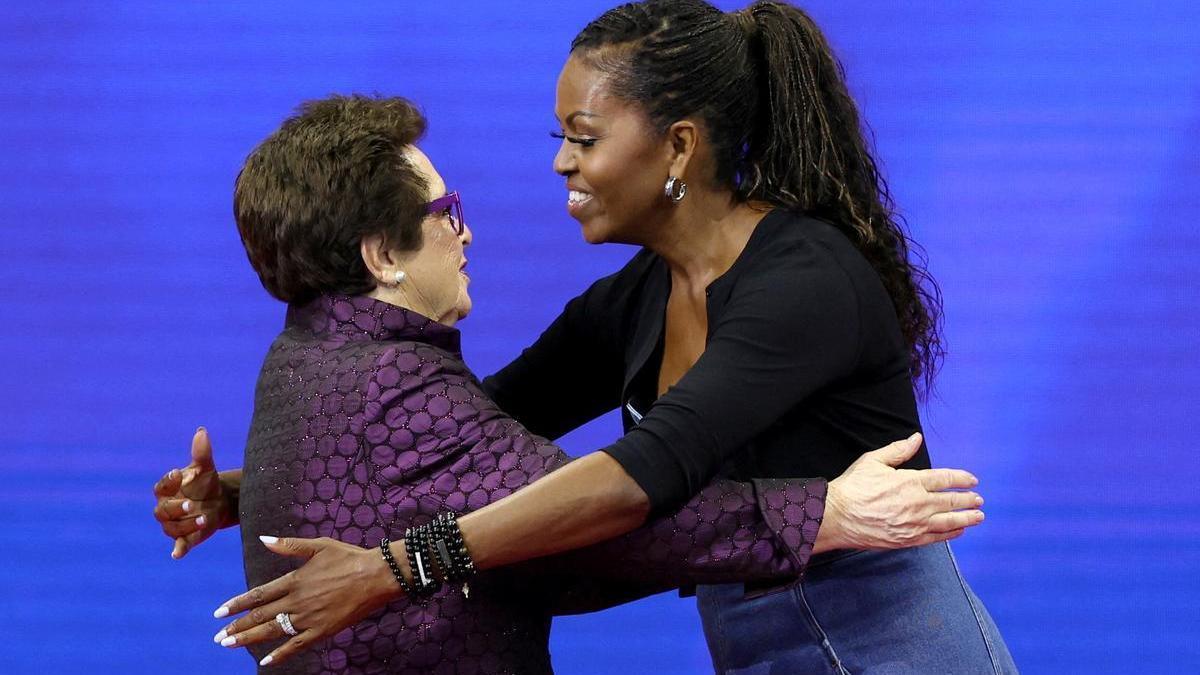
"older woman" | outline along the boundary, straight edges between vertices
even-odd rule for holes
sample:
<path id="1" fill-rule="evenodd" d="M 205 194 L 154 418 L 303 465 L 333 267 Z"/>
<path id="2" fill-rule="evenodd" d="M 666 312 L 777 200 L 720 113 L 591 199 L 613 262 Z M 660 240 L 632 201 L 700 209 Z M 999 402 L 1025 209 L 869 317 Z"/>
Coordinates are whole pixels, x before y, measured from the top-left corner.
<path id="1" fill-rule="evenodd" d="M 265 357 L 238 495 L 248 581 L 251 587 L 284 577 L 294 563 L 263 548 L 257 536 L 277 552 L 349 563 L 350 577 L 308 580 L 316 587 L 352 583 L 391 605 L 348 607 L 349 629 L 328 637 L 311 630 L 326 618 L 297 604 L 275 608 L 272 586 L 258 594 L 250 630 L 228 629 L 216 637 L 225 646 L 252 645 L 265 666 L 273 659 L 258 643 L 294 634 L 293 646 L 318 647 L 290 664 L 292 671 L 412 671 L 416 673 L 535 673 L 548 670 L 548 618 L 555 611 L 590 609 L 683 584 L 795 578 L 813 552 L 853 543 L 836 515 L 818 538 L 827 487 L 823 480 L 761 480 L 752 484 L 718 480 L 675 512 L 605 544 L 470 580 L 468 587 L 448 584 L 467 579 L 474 561 L 454 546 L 456 521 L 445 512 L 473 512 L 567 463 L 564 453 L 499 411 L 462 362 L 455 323 L 470 311 L 466 251 L 473 234 L 463 221 L 460 201 L 414 143 L 425 127 L 418 111 L 400 98 L 336 97 L 307 104 L 249 156 L 236 186 L 235 213 L 248 256 L 268 291 L 289 304 L 286 326 Z M 184 513 L 197 514 L 193 527 L 216 527 L 233 519 L 204 503 L 217 486 L 204 431 L 196 437 L 198 467 L 165 479 L 158 491 L 167 496 L 199 490 L 200 504 L 165 499 L 160 509 L 178 524 Z M 494 567 L 503 557 L 526 558 L 531 547 L 548 553 L 568 545 L 511 543 L 516 554 L 503 554 L 471 537 L 467 542 L 480 568 Z M 876 474 L 868 468 L 841 480 L 853 490 L 878 489 Z M 977 495 L 955 495 L 946 507 L 973 506 Z M 968 474 L 943 471 L 941 477 L 970 483 Z M 883 453 L 898 462 L 916 446 Z M 331 539 L 277 541 L 274 534 Z M 893 474 L 882 473 L 894 488 L 906 482 Z"/>
<path id="2" fill-rule="evenodd" d="M 969 474 L 945 470 L 902 474 L 882 464 L 903 462 L 920 444 L 915 440 L 872 454 L 830 485 L 831 507 L 822 528 L 824 480 L 716 481 L 675 512 L 608 543 L 476 578 L 463 587 L 443 583 L 471 570 L 466 550 L 453 548 L 453 517 L 434 520 L 438 513 L 476 511 L 567 463 L 562 452 L 499 411 L 461 361 L 455 324 L 471 310 L 464 250 L 471 240 L 457 193 L 450 193 L 427 158 L 414 145 L 425 123 L 403 99 L 336 98 L 309 104 L 251 154 L 238 180 L 235 212 L 246 250 L 266 289 L 290 304 L 286 326 L 269 351 L 259 381 L 244 474 L 227 473 L 223 492 L 203 431 L 196 434 L 194 466 L 163 478 L 158 514 L 169 534 L 193 539 L 241 519 L 248 583 L 265 587 L 250 597 L 258 606 L 243 621 L 216 636 L 224 646 L 253 646 L 265 665 L 282 662 L 288 652 L 267 653 L 260 644 L 294 634 L 289 649 L 317 647 L 290 665 L 293 671 L 542 672 L 549 670 L 546 642 L 550 613 L 604 606 L 633 596 L 686 584 L 795 578 L 812 552 L 848 546 L 892 546 L 948 538 L 976 519 L 969 513 L 930 514 L 978 505 L 973 493 L 932 494 L 916 486 L 915 479 L 962 487 L 974 483 Z M 337 617 L 277 603 L 292 563 L 263 549 L 256 536 L 277 552 L 307 557 L 348 574 L 303 579 L 319 596 L 350 582 L 378 602 L 338 608 Z M 536 536 L 494 544 L 468 536 L 470 555 L 480 569 L 574 547 Z M 845 518 L 838 501 L 863 501 L 885 494 L 857 520 Z M 354 627 L 334 634 L 315 629 L 341 622 Z M 391 544 L 415 527 L 424 537 Z M 237 495 L 239 517 L 233 516 L 227 498 Z M 274 539 L 276 534 L 333 539 Z M 917 524 L 898 536 L 896 525 Z"/>

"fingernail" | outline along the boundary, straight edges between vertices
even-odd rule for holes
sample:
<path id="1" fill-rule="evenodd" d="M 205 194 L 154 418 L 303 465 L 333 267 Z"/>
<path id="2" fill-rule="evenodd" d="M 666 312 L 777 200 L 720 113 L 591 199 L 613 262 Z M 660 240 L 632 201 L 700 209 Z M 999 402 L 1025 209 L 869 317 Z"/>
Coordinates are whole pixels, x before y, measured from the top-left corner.
<path id="1" fill-rule="evenodd" d="M 196 431 L 198 433 L 202 432 L 206 432 L 206 428 L 203 426 L 199 426 Z"/>
<path id="2" fill-rule="evenodd" d="M 190 500 L 185 500 L 182 505 L 182 509 L 184 513 L 189 513 L 191 508 L 191 504 Z"/>
<path id="3" fill-rule="evenodd" d="M 273 655 L 268 655 L 262 659 L 259 663 L 260 666 L 266 666 L 270 664 L 273 660 Z"/>
<path id="4" fill-rule="evenodd" d="M 196 523 L 198 527 L 204 527 L 206 523 L 206 518 L 203 514 L 196 519 Z"/>
<path id="5" fill-rule="evenodd" d="M 220 645 L 224 647 L 230 647 L 235 645 L 237 640 L 236 636 L 229 636 L 220 641 Z"/>
<path id="6" fill-rule="evenodd" d="M 221 643 L 228 635 L 226 629 L 223 629 L 215 635 L 213 641 L 217 643 Z"/>
<path id="7" fill-rule="evenodd" d="M 214 618 L 223 618 L 229 615 L 229 607 L 226 605 L 222 605 L 215 610 L 213 614 Z"/>
<path id="8" fill-rule="evenodd" d="M 278 542 L 278 538 L 274 536 L 263 535 L 258 538 L 265 544 L 274 544 Z"/>
<path id="9" fill-rule="evenodd" d="M 984 504 L 984 499 L 981 497 L 976 497 L 975 502 L 976 506 L 980 506 Z"/>

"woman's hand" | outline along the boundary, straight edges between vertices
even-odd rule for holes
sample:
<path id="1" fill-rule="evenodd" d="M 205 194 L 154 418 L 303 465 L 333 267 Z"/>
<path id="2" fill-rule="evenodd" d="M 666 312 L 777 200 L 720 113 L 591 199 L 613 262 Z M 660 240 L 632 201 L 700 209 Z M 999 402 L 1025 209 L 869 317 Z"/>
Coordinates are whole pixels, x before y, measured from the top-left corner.
<path id="1" fill-rule="evenodd" d="M 306 558 L 307 562 L 300 568 L 224 603 L 213 614 L 218 618 L 242 612 L 248 613 L 225 627 L 213 639 L 224 647 L 238 647 L 283 638 L 286 634 L 275 616 L 286 612 L 297 634 L 262 660 L 259 665 L 278 664 L 324 639 L 360 621 L 389 602 L 401 596 L 402 592 L 378 548 L 366 549 L 329 538 L 308 539 L 294 538 L 279 539 L 264 536 L 260 538 L 268 549 L 278 554 Z M 399 544 L 392 544 L 398 562 L 406 556 Z"/>
<path id="2" fill-rule="evenodd" d="M 172 469 L 152 488 L 157 501 L 153 516 L 160 522 L 163 532 L 174 540 L 173 558 L 178 559 L 221 528 L 236 524 L 238 516 L 231 500 L 237 495 L 229 495 L 214 465 L 211 445 L 205 429 L 201 428 L 196 431 L 191 443 L 191 464 L 181 469 Z"/>
<path id="3" fill-rule="evenodd" d="M 977 486 L 978 481 L 970 472 L 956 469 L 907 470 L 894 468 L 913 456 L 922 444 L 921 434 L 915 434 L 909 438 L 864 454 L 840 476 L 829 483 L 824 517 L 814 550 L 818 552 L 836 549 L 895 549 L 922 545 L 957 538 L 968 528 L 983 522 L 982 497 L 973 492 L 955 491 Z"/>

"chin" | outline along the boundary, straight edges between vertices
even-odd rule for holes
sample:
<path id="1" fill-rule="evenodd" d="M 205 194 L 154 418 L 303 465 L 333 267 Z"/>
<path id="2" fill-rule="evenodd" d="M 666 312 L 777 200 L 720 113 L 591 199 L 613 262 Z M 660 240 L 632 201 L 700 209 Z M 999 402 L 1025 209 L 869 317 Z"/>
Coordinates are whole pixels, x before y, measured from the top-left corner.
<path id="1" fill-rule="evenodd" d="M 611 242 L 610 233 L 607 228 L 596 224 L 594 220 L 591 224 L 581 223 L 581 230 L 583 237 L 588 244 L 601 244 Z"/>
<path id="2" fill-rule="evenodd" d="M 464 297 L 463 301 L 461 301 L 456 309 L 457 316 L 460 321 L 466 318 L 472 310 L 473 305 L 471 299 L 468 297 Z"/>

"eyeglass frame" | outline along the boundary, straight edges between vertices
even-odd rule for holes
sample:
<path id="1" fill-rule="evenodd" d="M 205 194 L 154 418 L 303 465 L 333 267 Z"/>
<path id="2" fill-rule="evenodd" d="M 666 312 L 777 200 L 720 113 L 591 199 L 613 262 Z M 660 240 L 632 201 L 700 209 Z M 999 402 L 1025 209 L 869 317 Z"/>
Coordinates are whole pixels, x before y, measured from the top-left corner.
<path id="1" fill-rule="evenodd" d="M 451 218 L 451 228 L 457 236 L 463 236 L 466 227 L 459 192 L 455 191 L 427 203 L 426 208 L 427 215 L 444 215 Z M 450 210 L 452 213 L 442 213 Z"/>

